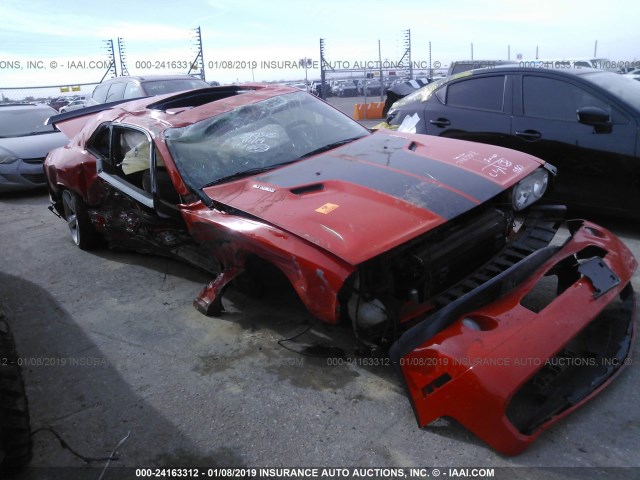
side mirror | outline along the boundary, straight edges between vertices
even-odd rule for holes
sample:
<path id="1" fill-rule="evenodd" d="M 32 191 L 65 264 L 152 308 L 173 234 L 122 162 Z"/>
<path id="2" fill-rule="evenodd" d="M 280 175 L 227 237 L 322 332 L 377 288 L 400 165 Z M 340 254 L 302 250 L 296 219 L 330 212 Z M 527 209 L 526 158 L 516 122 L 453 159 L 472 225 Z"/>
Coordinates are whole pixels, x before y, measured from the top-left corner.
<path id="1" fill-rule="evenodd" d="M 596 107 L 586 106 L 588 107 L 583 107 L 577 110 L 577 116 L 578 122 L 586 125 L 593 126 L 595 133 L 609 133 L 611 130 L 611 122 L 609 113 L 600 107 Z"/>

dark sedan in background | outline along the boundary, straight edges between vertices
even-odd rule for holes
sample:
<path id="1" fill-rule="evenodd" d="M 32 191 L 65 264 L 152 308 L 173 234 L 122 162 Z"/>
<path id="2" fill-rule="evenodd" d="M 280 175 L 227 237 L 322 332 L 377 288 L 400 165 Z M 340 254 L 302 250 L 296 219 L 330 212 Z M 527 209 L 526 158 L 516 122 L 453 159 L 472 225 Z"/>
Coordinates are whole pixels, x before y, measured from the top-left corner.
<path id="1" fill-rule="evenodd" d="M 544 159 L 558 168 L 555 185 L 548 198 L 580 210 L 597 211 L 608 214 L 640 218 L 640 137 L 638 133 L 640 122 L 640 84 L 628 76 L 592 69 L 557 70 L 508 66 L 461 73 L 430 84 L 394 104 L 386 121 L 399 130 L 487 143 L 519 150 Z M 494 159 L 485 158 L 488 164 Z"/>

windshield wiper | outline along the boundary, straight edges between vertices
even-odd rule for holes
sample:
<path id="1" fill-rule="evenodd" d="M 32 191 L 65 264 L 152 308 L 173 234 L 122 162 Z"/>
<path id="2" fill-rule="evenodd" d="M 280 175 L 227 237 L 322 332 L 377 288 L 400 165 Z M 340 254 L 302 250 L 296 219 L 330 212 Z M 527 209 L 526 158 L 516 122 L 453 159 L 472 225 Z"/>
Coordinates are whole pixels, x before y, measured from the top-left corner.
<path id="1" fill-rule="evenodd" d="M 248 176 L 270 170 L 276 167 L 278 165 L 271 165 L 269 166 L 264 166 L 236 172 L 230 175 L 219 178 L 200 187 L 200 190 L 217 184 L 222 183 L 246 176 Z"/>
<path id="2" fill-rule="evenodd" d="M 302 159 L 333 149 L 345 144 L 350 143 L 363 137 L 367 135 L 358 136 L 338 141 L 328 144 L 306 153 L 297 159 Z"/>
<path id="3" fill-rule="evenodd" d="M 246 170 L 233 173 L 233 174 L 219 178 L 200 187 L 200 190 L 212 186 L 247 176 L 260 173 L 280 167 L 289 164 L 294 163 L 304 158 L 330 150 L 351 142 L 363 137 L 364 136 L 358 136 L 352 138 L 341 140 L 321 147 L 311 151 L 293 160 L 288 161 L 275 164 Z"/>
<path id="4" fill-rule="evenodd" d="M 32 136 L 46 134 L 55 132 L 55 130 L 49 130 L 45 131 L 36 131 L 30 132 L 23 136 Z"/>

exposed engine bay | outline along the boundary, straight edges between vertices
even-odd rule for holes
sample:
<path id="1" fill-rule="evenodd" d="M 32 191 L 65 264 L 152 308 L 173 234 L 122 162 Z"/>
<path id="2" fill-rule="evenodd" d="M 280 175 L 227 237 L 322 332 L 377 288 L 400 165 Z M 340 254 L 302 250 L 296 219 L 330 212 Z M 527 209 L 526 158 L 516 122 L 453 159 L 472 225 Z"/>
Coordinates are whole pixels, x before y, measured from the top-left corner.
<path id="1" fill-rule="evenodd" d="M 471 211 L 457 219 L 408 243 L 390 251 L 361 265 L 344 288 L 353 290 L 347 301 L 347 310 L 359 340 L 370 345 L 388 345 L 417 318 L 438 307 L 432 302 L 438 295 L 459 282 L 488 261 L 506 245 L 514 225 L 514 213 L 508 209 L 485 205 Z"/>

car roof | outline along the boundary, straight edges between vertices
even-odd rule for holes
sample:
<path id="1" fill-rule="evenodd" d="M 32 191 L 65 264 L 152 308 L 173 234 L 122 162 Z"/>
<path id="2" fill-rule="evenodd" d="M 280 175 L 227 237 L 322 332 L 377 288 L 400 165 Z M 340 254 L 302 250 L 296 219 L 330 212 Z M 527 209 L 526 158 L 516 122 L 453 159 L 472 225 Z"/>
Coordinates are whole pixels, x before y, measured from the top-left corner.
<path id="1" fill-rule="evenodd" d="M 562 69 L 538 67 L 519 67 L 521 66 L 510 64 L 512 65 L 497 65 L 493 67 L 476 69 L 466 72 L 462 72 L 458 75 L 463 75 L 465 73 L 472 75 L 484 74 L 493 72 L 508 73 L 520 72 L 521 73 L 551 73 L 560 75 L 571 76 L 582 75 L 592 73 L 613 73 L 608 71 L 585 67 L 581 68 L 570 68 Z"/>
<path id="2" fill-rule="evenodd" d="M 106 80 L 101 83 L 105 83 L 121 81 L 129 81 L 131 80 L 143 82 L 145 81 L 166 80 L 191 79 L 189 80 L 201 80 L 200 78 L 189 75 L 183 74 L 185 75 L 157 75 L 135 76 L 122 76 L 116 77 Z"/>
<path id="3" fill-rule="evenodd" d="M 517 61 L 500 59 L 476 59 L 472 60 L 458 60 L 451 62 L 451 64 L 460 65 L 469 65 L 486 63 L 497 64 L 513 65 L 518 63 Z"/>

